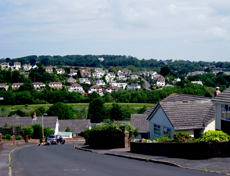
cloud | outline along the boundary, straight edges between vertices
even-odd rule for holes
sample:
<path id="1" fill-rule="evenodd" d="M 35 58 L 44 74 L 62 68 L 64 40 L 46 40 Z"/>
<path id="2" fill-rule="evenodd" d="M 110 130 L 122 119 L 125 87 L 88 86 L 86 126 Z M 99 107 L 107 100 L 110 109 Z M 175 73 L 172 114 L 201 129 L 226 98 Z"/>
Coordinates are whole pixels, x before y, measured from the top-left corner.
<path id="1" fill-rule="evenodd" d="M 216 38 L 226 38 L 227 37 L 227 33 L 226 29 L 215 26 L 213 27 L 212 27 L 206 31 L 209 33 L 209 34 Z"/>

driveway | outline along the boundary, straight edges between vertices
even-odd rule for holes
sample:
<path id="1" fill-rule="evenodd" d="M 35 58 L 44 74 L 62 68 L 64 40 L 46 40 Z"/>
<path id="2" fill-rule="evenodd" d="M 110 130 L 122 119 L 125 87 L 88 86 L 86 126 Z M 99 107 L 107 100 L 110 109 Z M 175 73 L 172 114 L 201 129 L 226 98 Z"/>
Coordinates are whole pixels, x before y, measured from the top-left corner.
<path id="1" fill-rule="evenodd" d="M 150 83 L 144 78 L 142 76 L 141 78 L 145 83 L 146 87 L 144 88 L 147 90 L 152 90 Z"/>

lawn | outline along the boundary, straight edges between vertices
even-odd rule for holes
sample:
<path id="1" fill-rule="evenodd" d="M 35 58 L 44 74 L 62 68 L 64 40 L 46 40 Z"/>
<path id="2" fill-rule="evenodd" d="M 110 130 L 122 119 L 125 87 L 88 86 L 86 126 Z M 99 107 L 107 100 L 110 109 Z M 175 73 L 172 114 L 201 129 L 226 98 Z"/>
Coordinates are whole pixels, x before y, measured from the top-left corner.
<path id="1" fill-rule="evenodd" d="M 20 110 L 26 113 L 27 116 L 30 116 L 34 111 L 40 107 L 44 107 L 47 111 L 51 105 L 52 107 L 52 104 L 35 104 L 33 105 L 28 105 L 28 107 L 26 107 L 23 105 L 1 105 L 0 108 L 0 117 L 7 117 L 8 115 L 11 111 L 15 111 Z M 147 109 L 151 108 L 155 104 L 142 103 L 117 103 L 123 108 L 128 107 L 134 110 L 134 111 L 139 109 L 146 105 Z M 71 106 L 72 106 L 75 111 L 76 109 L 76 112 L 80 111 L 83 109 L 86 111 L 88 111 L 89 103 L 73 103 L 69 104 L 65 104 Z M 111 108 L 112 107 L 112 103 L 105 103 L 105 107 L 107 108 Z"/>

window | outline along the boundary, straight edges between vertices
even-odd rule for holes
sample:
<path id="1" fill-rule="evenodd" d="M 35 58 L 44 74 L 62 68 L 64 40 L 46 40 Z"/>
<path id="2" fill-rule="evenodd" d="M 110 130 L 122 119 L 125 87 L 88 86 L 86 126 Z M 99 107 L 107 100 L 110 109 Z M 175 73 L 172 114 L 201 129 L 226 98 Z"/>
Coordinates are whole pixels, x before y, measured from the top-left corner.
<path id="1" fill-rule="evenodd" d="M 221 117 L 224 119 L 230 120 L 230 106 L 228 105 L 221 105 Z"/>
<path id="2" fill-rule="evenodd" d="M 160 127 L 160 125 L 158 125 L 154 124 L 154 134 L 158 136 L 162 135 L 161 134 Z"/>
<path id="3" fill-rule="evenodd" d="M 164 136 L 168 136 L 167 137 L 171 138 L 171 129 L 166 127 L 163 127 L 163 132 Z"/>

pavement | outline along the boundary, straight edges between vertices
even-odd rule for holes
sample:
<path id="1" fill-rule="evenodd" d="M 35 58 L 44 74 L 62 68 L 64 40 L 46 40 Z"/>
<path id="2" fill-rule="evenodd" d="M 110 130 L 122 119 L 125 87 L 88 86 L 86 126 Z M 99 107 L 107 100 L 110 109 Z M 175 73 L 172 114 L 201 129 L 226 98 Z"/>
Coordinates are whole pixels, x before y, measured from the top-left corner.
<path id="1" fill-rule="evenodd" d="M 81 150 L 83 150 L 96 153 L 101 154 L 111 155 L 119 157 L 123 157 L 131 159 L 144 160 L 142 161 L 151 162 L 165 164 L 188 169 L 199 170 L 205 172 L 210 172 L 219 173 L 223 174 L 230 175 L 230 157 L 219 158 L 199 159 L 189 159 L 177 158 L 173 158 L 162 156 L 155 156 L 142 154 L 134 153 L 130 152 L 130 148 L 125 148 L 109 149 L 103 150 L 105 149 L 98 150 L 100 149 L 89 149 L 87 145 L 85 145 L 82 143 L 74 143 L 75 148 Z"/>
<path id="2" fill-rule="evenodd" d="M 177 158 L 173 158 L 162 156 L 156 156 L 134 153 L 130 152 L 130 148 L 126 148 L 106 149 L 89 149 L 88 146 L 83 143 L 77 142 L 79 143 L 73 143 L 73 145 L 76 149 L 97 153 L 97 154 L 112 155 L 118 157 L 123 157 L 127 158 L 132 159 L 142 160 L 146 162 L 151 162 L 165 164 L 177 167 L 181 167 L 182 168 L 198 170 L 206 172 L 212 172 L 230 175 L 230 157 L 220 158 L 198 159 L 189 159 Z M 7 146 L 0 150 L 0 175 L 3 176 L 11 176 L 11 153 L 15 151 L 25 147 L 34 146 L 34 144 L 25 144 L 27 145 L 19 146 L 14 146 L 10 147 Z"/>

